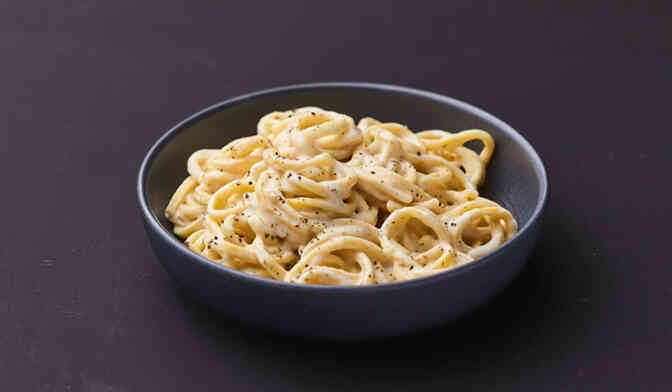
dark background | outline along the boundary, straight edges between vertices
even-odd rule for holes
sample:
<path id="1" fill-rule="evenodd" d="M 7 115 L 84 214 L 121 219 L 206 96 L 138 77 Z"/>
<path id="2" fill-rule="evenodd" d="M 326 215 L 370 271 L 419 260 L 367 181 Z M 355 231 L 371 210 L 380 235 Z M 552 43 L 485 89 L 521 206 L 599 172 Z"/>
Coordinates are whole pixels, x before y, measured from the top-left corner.
<path id="1" fill-rule="evenodd" d="M 405 2 L 403 8 L 387 2 L 150 2 L 94 1 L 2 2 L 0 10 L 0 163 L 2 212 L 0 258 L 0 391 L 33 391 L 352 390 L 439 390 L 558 391 L 671 390 L 670 353 L 672 346 L 672 263 L 670 259 L 670 167 L 672 71 L 672 3 L 660 1 Z M 400 84 L 435 91 L 476 104 L 512 124 L 534 145 L 546 163 L 552 187 L 542 239 L 522 275 L 488 306 L 440 329 L 382 342 L 339 343 L 304 341 L 247 329 L 211 313 L 180 295 L 152 255 L 136 212 L 135 177 L 142 156 L 159 135 L 192 112 L 223 99 L 254 90 L 297 82 L 355 80 Z"/>

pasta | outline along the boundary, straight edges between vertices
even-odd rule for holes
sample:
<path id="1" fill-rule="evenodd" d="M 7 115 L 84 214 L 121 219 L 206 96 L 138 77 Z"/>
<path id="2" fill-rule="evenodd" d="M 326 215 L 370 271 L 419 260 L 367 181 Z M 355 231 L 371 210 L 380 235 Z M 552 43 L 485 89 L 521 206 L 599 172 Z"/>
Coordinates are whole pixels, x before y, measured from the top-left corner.
<path id="1" fill-rule="evenodd" d="M 365 118 L 356 123 L 350 116 L 316 107 L 305 107 L 292 110 L 273 112 L 262 117 L 258 124 L 257 135 L 235 140 L 220 149 L 203 149 L 192 154 L 187 163 L 188 176 L 175 192 L 164 213 L 174 226 L 174 233 L 183 238 L 191 250 L 226 267 L 261 277 L 294 283 L 329 285 L 367 285 L 409 280 L 445 271 L 491 253 L 516 233 L 518 224 L 510 212 L 493 201 L 480 197 L 477 188 L 484 181 L 486 167 L 494 151 L 494 139 L 485 131 L 472 129 L 454 133 L 432 130 L 415 133 L 404 125 Z M 477 139 L 483 146 L 479 153 L 464 144 Z"/>

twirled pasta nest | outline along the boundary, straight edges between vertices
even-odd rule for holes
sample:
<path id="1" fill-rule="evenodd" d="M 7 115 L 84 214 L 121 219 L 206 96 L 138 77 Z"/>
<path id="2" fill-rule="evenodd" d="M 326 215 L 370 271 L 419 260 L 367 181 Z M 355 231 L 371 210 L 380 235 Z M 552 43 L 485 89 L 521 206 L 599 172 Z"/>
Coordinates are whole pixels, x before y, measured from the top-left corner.
<path id="1" fill-rule="evenodd" d="M 433 130 L 415 133 L 398 123 L 384 123 L 365 117 L 356 125 L 350 116 L 314 107 L 305 107 L 288 111 L 270 113 L 259 120 L 257 135 L 234 140 L 223 148 L 198 150 L 187 162 L 188 176 L 174 194 L 165 211 L 177 235 L 183 238 L 190 249 L 207 258 L 230 268 L 261 277 L 296 283 L 331 285 L 366 285 L 408 280 L 441 272 L 472 261 L 495 250 L 517 232 L 517 223 L 510 212 L 494 202 L 479 196 L 477 187 L 484 179 L 486 166 L 494 150 L 494 140 L 483 130 L 467 130 L 455 133 Z M 472 139 L 483 143 L 480 153 L 464 146 Z"/>

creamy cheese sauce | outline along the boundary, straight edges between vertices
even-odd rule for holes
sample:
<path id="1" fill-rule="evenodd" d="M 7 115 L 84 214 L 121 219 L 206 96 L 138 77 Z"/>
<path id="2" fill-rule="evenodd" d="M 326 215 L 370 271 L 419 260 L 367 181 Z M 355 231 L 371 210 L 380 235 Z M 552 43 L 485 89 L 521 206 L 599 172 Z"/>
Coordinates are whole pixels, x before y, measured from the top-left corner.
<path id="1" fill-rule="evenodd" d="M 257 276 L 296 283 L 335 285 L 367 285 L 407 280 L 445 271 L 491 253 L 517 232 L 517 224 L 511 213 L 496 203 L 479 196 L 477 188 L 484 178 L 486 166 L 494 150 L 494 140 L 483 130 L 469 130 L 453 133 L 437 130 L 415 133 L 403 125 L 364 118 L 357 124 L 347 115 L 314 107 L 305 107 L 288 111 L 271 113 L 261 118 L 256 135 L 235 140 L 222 148 L 195 151 L 187 162 L 188 176 L 176 191 L 166 209 L 166 215 L 189 248 L 214 262 Z M 483 145 L 480 153 L 469 149 L 463 144 L 476 139 Z"/>

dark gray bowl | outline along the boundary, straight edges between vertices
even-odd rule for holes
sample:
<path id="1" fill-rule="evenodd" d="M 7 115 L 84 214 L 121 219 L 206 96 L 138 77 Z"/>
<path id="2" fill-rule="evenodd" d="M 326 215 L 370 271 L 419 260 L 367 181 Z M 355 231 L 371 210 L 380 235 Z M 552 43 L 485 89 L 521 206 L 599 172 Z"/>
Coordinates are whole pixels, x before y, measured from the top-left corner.
<path id="1" fill-rule="evenodd" d="M 140 167 L 137 185 L 137 194 L 141 213 L 149 240 L 156 256 L 185 293 L 228 315 L 250 325 L 275 330 L 282 333 L 331 338 L 364 338 L 396 335 L 445 323 L 485 302 L 512 281 L 525 263 L 537 239 L 548 190 L 547 176 L 540 157 L 525 139 L 508 125 L 482 110 L 457 100 L 425 91 L 395 86 L 365 83 L 321 83 L 276 88 L 238 97 L 216 104 L 189 117 L 164 134 L 150 149 Z M 193 151 L 203 148 L 217 148 L 236 138 L 256 133 L 256 121 L 265 113 L 308 105 L 318 106 L 349 114 L 357 119 L 364 116 L 403 123 L 416 130 L 431 129 L 457 130 L 479 128 L 490 132 L 497 143 L 481 192 L 509 209 L 519 222 L 519 231 L 515 237 L 492 254 L 464 266 L 429 277 L 400 283 L 362 287 L 345 286 L 339 287 L 289 284 L 250 276 L 216 264 L 188 250 L 171 231 L 171 225 L 164 217 L 163 212 L 172 194 L 186 175 L 186 161 Z"/>

